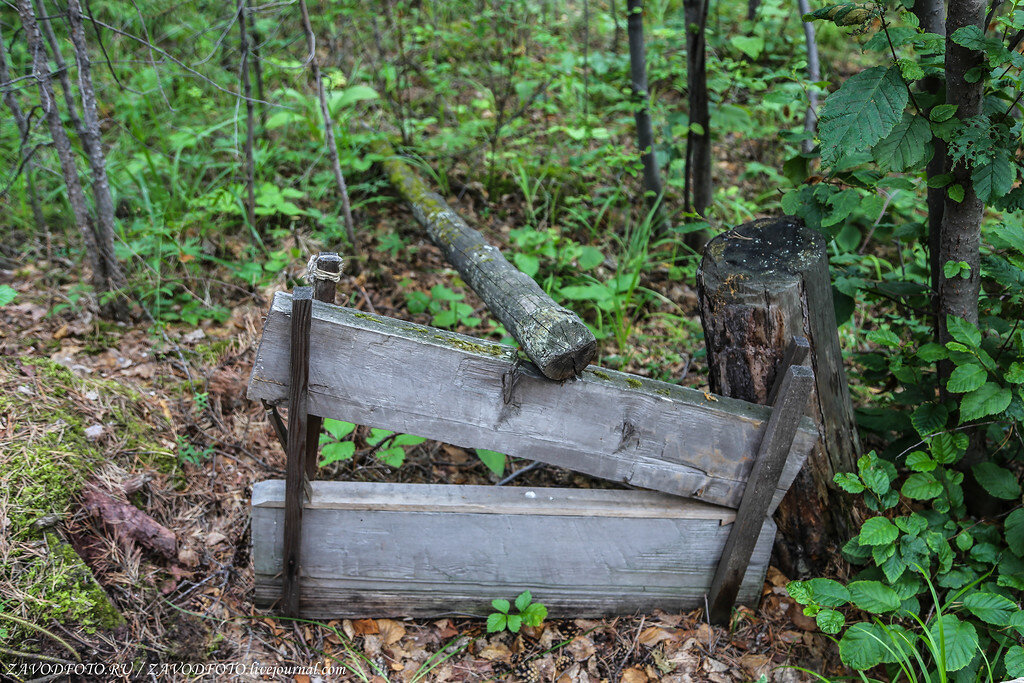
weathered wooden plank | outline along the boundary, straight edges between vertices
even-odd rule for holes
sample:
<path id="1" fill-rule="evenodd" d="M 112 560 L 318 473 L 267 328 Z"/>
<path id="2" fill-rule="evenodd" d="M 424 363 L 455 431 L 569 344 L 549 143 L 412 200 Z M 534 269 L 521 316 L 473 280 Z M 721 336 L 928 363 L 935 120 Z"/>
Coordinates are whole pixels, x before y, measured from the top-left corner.
<path id="1" fill-rule="evenodd" d="M 527 588 L 557 616 L 590 616 L 632 613 L 660 608 L 671 611 L 701 607 L 734 517 L 733 510 L 646 491 L 360 483 L 356 482 L 312 482 L 313 492 L 304 514 L 301 616 L 311 618 L 405 616 L 431 616 L 451 612 L 487 614 L 491 598 L 511 598 Z M 283 509 L 283 481 L 258 482 L 253 489 L 252 532 L 257 604 L 267 607 L 279 598 Z M 744 604 L 754 604 L 760 593 L 775 527 L 768 522 L 757 545 L 738 597 Z"/>
<path id="2" fill-rule="evenodd" d="M 283 527 L 283 553 L 277 569 L 283 568 L 282 599 L 282 611 L 287 616 L 297 616 L 299 607 L 299 586 L 304 486 L 305 475 L 309 361 L 309 349 L 312 306 L 312 287 L 298 287 L 291 303 L 289 371 L 289 418 L 286 457 L 286 472 L 285 519 Z"/>
<path id="3" fill-rule="evenodd" d="M 778 395 L 749 481 L 723 551 L 709 594 L 711 622 L 727 625 L 756 543 L 763 534 L 762 528 L 766 525 L 770 503 L 782 472 L 786 458 L 814 385 L 813 371 L 806 366 L 792 365 L 786 370 L 778 390 Z"/>
<path id="4" fill-rule="evenodd" d="M 310 356 L 310 413 L 407 433 L 466 447 L 485 448 L 556 465 L 598 477 L 737 508 L 770 412 L 769 408 L 596 367 L 589 368 L 580 379 L 559 384 L 544 378 L 527 364 L 513 383 L 514 348 L 428 327 L 314 302 Z M 286 400 L 290 294 L 278 293 L 268 315 L 249 386 L 248 398 L 280 402 Z M 780 500 L 818 436 L 811 422 L 803 421 L 772 504 Z"/>
<path id="5" fill-rule="evenodd" d="M 573 311 L 558 305 L 531 277 L 520 271 L 507 260 L 499 249 L 488 243 L 480 232 L 470 227 L 439 195 L 432 191 L 406 160 L 397 155 L 386 139 L 371 140 L 372 150 L 382 158 L 381 163 L 393 186 L 409 204 L 416 218 L 445 256 L 545 376 L 557 381 L 580 375 L 596 354 L 596 338 Z"/>

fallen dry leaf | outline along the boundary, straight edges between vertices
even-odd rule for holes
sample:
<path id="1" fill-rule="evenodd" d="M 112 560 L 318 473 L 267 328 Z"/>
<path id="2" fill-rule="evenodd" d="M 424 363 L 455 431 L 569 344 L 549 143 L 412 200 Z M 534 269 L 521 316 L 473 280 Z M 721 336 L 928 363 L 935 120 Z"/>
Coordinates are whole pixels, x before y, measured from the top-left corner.
<path id="1" fill-rule="evenodd" d="M 649 680 L 647 674 L 637 667 L 632 667 L 622 672 L 621 679 L 622 683 L 645 683 Z"/>
<path id="2" fill-rule="evenodd" d="M 398 622 L 386 619 L 376 620 L 378 630 L 384 645 L 388 646 L 397 642 L 406 635 L 406 630 L 404 626 Z"/>
<path id="3" fill-rule="evenodd" d="M 641 632 L 638 639 L 640 643 L 648 647 L 651 647 L 664 640 L 674 638 L 673 634 L 662 628 L 656 626 L 652 626 Z"/>
<path id="4" fill-rule="evenodd" d="M 362 636 L 376 634 L 380 633 L 376 620 L 370 619 L 353 620 L 352 625 L 354 630 L 354 634 Z"/>
<path id="5" fill-rule="evenodd" d="M 489 644 L 479 652 L 477 656 L 488 661 L 508 661 L 511 655 L 510 649 L 502 643 Z"/>

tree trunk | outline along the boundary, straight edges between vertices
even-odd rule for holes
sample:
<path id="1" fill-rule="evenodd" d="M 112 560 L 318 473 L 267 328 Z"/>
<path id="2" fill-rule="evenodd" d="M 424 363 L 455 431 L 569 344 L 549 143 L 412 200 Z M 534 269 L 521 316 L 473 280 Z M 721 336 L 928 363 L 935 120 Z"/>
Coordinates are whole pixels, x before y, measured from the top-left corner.
<path id="1" fill-rule="evenodd" d="M 665 232 L 664 190 L 654 147 L 654 140 L 649 108 L 649 98 L 646 65 L 646 52 L 643 29 L 643 0 L 627 0 L 627 29 L 630 57 L 630 71 L 639 149 L 643 172 L 643 188 L 649 205 L 655 213 L 657 232 Z"/>
<path id="2" fill-rule="evenodd" d="M 944 343 L 950 340 L 946 326 L 946 316 L 951 315 L 974 323 L 978 322 L 978 300 L 980 288 L 980 230 L 984 206 L 977 196 L 971 180 L 973 166 L 968 160 L 956 165 L 949 164 L 953 184 L 959 184 L 964 190 L 963 200 L 958 202 L 947 195 L 945 199 L 938 246 L 939 263 L 937 268 L 942 269 L 947 262 L 966 262 L 971 268 L 967 280 L 958 275 L 951 278 L 940 275 L 939 285 L 938 324 L 940 342 Z M 982 27 L 985 5 L 984 0 L 952 0 L 948 9 L 946 51 L 946 102 L 957 106 L 956 117 L 963 122 L 982 113 L 983 78 L 971 83 L 964 78 L 968 71 L 983 64 L 984 56 L 981 51 L 974 51 L 959 45 L 949 38 L 956 30 L 968 26 Z"/>
<path id="3" fill-rule="evenodd" d="M 807 54 L 807 63 L 808 77 L 812 84 L 808 90 L 808 107 L 805 113 L 804 130 L 811 136 L 802 142 L 801 148 L 804 153 L 809 153 L 813 150 L 814 144 L 813 138 L 816 130 L 818 103 L 818 90 L 814 83 L 821 81 L 819 55 L 816 42 L 816 32 L 813 22 L 803 21 Z M 809 0 L 797 0 L 801 16 L 811 13 Z"/>
<path id="4" fill-rule="evenodd" d="M 256 98 L 260 101 L 259 110 L 259 119 L 261 127 L 265 129 L 266 123 L 266 109 L 264 91 L 264 82 L 260 47 L 262 40 L 260 35 L 255 17 L 255 12 L 252 6 L 252 0 L 246 0 L 246 7 L 249 14 L 252 40 L 252 48 L 251 52 L 253 59 L 253 66 L 256 85 Z"/>
<path id="5" fill-rule="evenodd" d="M 687 136 L 686 169 L 687 185 L 692 191 L 692 204 L 690 204 L 691 195 L 687 192 L 687 208 L 704 217 L 712 198 L 710 120 L 707 89 L 706 66 L 706 45 L 705 38 L 708 9 L 708 0 L 684 0 L 687 44 L 687 78 L 690 127 Z M 694 131 L 695 124 L 701 129 Z"/>
<path id="6" fill-rule="evenodd" d="M 300 9 L 309 52 L 309 60 L 319 98 L 325 133 L 325 142 L 339 192 L 341 196 L 346 234 L 352 246 L 354 253 L 358 251 L 347 185 L 340 165 L 335 138 L 332 118 L 330 113 L 316 51 L 316 41 L 305 0 L 299 0 Z"/>
<path id="7" fill-rule="evenodd" d="M 78 69 L 78 82 L 82 103 L 84 144 L 89 158 L 96 214 L 94 230 L 105 282 L 104 291 L 112 291 L 124 286 L 126 279 L 114 252 L 115 214 L 101 141 L 99 120 L 95 93 L 91 76 L 91 63 L 88 53 L 79 0 L 68 0 L 68 16 Z M 108 314 L 121 319 L 127 319 L 128 311 L 124 298 L 111 299 L 106 307 Z"/>
<path id="8" fill-rule="evenodd" d="M 34 182 L 35 162 L 31 157 L 32 151 L 29 145 L 29 140 L 31 132 L 28 122 L 19 104 L 13 87 L 9 87 L 4 90 L 3 100 L 10 110 L 18 130 L 20 138 L 20 149 L 28 197 L 36 227 L 47 235 L 47 243 L 49 244 L 49 231 L 42 210 Z M 0 83 L 8 83 L 11 79 L 6 57 L 6 50 L 5 43 L 0 39 Z"/>
<path id="9" fill-rule="evenodd" d="M 60 43 L 55 35 L 50 17 L 45 5 L 45 0 L 38 0 L 37 16 L 39 17 L 38 24 L 51 50 L 56 68 L 52 73 L 57 76 L 60 83 L 67 110 L 67 115 L 73 130 L 88 157 L 91 153 L 88 137 L 85 132 L 85 128 L 78 112 L 68 68 L 61 51 Z"/>
<path id="10" fill-rule="evenodd" d="M 938 292 L 940 288 L 942 271 L 939 243 L 943 218 L 946 189 L 941 187 L 929 188 L 927 190 L 928 224 L 928 242 L 933 306 L 937 312 Z M 912 9 L 919 22 L 920 28 L 927 33 L 945 35 L 945 4 L 943 0 L 916 0 Z M 933 155 L 926 168 L 926 174 L 928 179 L 947 173 L 947 145 L 939 136 L 932 136 Z M 923 91 L 936 97 L 941 91 L 943 86 L 942 78 L 932 76 L 919 81 Z"/>
<path id="11" fill-rule="evenodd" d="M 85 253 L 92 271 L 92 282 L 97 295 L 106 291 L 107 281 L 88 212 L 85 195 L 78 174 L 75 158 L 57 106 L 43 40 L 30 0 L 18 0 L 17 9 L 25 32 L 28 50 L 33 58 L 33 74 L 37 82 L 42 106 L 60 163 L 75 223 L 82 236 Z"/>
<path id="12" fill-rule="evenodd" d="M 246 137 L 244 151 L 245 163 L 246 207 L 247 218 L 251 229 L 256 232 L 254 162 L 253 154 L 254 140 L 254 104 L 252 100 L 252 90 L 249 75 L 249 61 L 248 32 L 246 18 L 246 0 L 238 0 L 237 8 L 239 27 L 241 59 L 240 76 L 245 101 L 247 118 Z"/>
<path id="13" fill-rule="evenodd" d="M 431 191 L 421 178 L 399 157 L 387 142 L 378 140 L 371 143 L 371 150 L 383 158 L 382 164 L 393 186 L 410 205 L 416 218 L 445 256 L 519 344 L 523 351 L 547 378 L 562 380 L 581 374 L 596 354 L 596 338 L 575 313 L 556 304 L 533 279 L 510 264 L 497 248 L 487 243 L 481 234 L 468 226 L 462 218 L 449 207 L 441 196 Z"/>
<path id="14" fill-rule="evenodd" d="M 758 403 L 767 404 L 777 369 L 792 336 L 805 336 L 810 344 L 815 383 L 808 413 L 819 427 L 822 437 L 776 513 L 780 534 L 775 546 L 779 568 L 792 577 L 823 568 L 835 551 L 834 545 L 846 539 L 849 531 L 849 502 L 831 481 L 836 473 L 854 470 L 859 444 L 837 333 L 825 241 L 822 236 L 791 217 L 749 222 L 708 242 L 697 279 L 710 374 L 711 392 Z"/>

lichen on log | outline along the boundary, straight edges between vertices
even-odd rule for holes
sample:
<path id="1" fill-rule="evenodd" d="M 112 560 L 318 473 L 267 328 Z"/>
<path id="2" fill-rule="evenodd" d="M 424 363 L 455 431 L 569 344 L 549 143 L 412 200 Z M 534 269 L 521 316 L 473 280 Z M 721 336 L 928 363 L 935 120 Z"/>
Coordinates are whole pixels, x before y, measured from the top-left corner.
<path id="1" fill-rule="evenodd" d="M 563 380 L 581 374 L 596 354 L 596 338 L 576 314 L 554 302 L 533 279 L 513 266 L 496 247 L 488 243 L 480 232 L 470 227 L 394 150 L 385 139 L 372 142 L 372 151 L 382 157 L 381 164 L 391 184 L 410 206 L 416 219 L 426 230 L 431 239 L 516 341 L 527 356 L 547 378 Z"/>

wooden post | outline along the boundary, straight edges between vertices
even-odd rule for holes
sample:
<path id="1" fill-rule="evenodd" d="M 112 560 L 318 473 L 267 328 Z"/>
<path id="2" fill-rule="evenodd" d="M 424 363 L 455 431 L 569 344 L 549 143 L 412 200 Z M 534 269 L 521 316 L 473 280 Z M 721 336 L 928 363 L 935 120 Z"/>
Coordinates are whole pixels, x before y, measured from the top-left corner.
<path id="1" fill-rule="evenodd" d="M 751 221 L 715 238 L 707 245 L 697 278 L 712 392 L 757 403 L 766 403 L 787 345 L 792 336 L 807 337 L 815 383 L 808 412 L 821 431 L 821 440 L 776 513 L 780 533 L 776 545 L 776 563 L 789 576 L 801 575 L 823 566 L 834 552 L 830 546 L 848 536 L 849 502 L 831 481 L 835 473 L 853 470 L 859 453 L 859 443 L 843 365 L 833 306 L 825 238 L 793 217 L 782 217 Z"/>
<path id="2" fill-rule="evenodd" d="M 335 304 L 337 284 L 339 282 L 343 264 L 343 259 L 335 252 L 320 252 L 310 260 L 307 269 L 307 279 L 313 288 L 313 298 L 319 301 L 331 304 Z M 309 415 L 306 436 L 305 472 L 307 477 L 310 481 L 315 480 L 318 469 L 318 460 L 319 441 L 323 420 L 321 416 Z"/>
<path id="3" fill-rule="evenodd" d="M 773 411 L 766 427 L 757 458 L 751 473 L 709 591 L 710 619 L 713 623 L 727 625 L 755 546 L 765 524 L 773 496 L 814 383 L 814 373 L 804 365 L 790 365 L 782 378 Z"/>
<path id="4" fill-rule="evenodd" d="M 286 453 L 286 477 L 282 601 L 282 612 L 287 616 L 294 617 L 298 615 L 300 594 L 299 577 L 303 502 L 307 481 L 304 465 L 306 459 L 309 350 L 313 290 L 309 287 L 299 287 L 294 290 L 291 311 L 291 335 L 288 428 L 288 447 Z"/>

